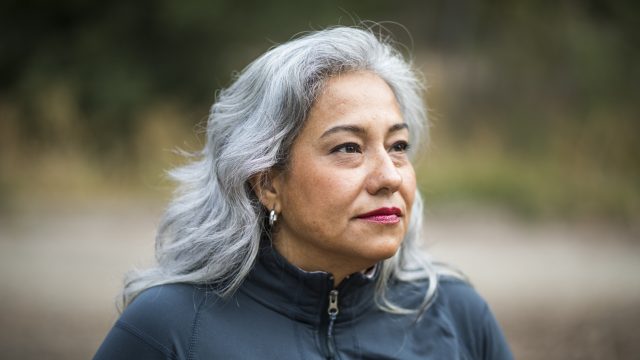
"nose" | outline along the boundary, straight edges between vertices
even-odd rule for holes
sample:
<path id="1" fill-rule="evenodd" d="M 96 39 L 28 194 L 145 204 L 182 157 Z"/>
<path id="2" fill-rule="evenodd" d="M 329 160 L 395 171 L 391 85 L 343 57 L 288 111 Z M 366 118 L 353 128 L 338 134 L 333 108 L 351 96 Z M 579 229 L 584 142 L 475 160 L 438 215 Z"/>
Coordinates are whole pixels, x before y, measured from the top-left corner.
<path id="1" fill-rule="evenodd" d="M 385 192 L 391 194 L 397 192 L 403 181 L 402 176 L 398 168 L 387 151 L 382 150 L 372 161 L 371 164 L 370 172 L 367 178 L 367 190 L 370 194 L 374 195 Z"/>

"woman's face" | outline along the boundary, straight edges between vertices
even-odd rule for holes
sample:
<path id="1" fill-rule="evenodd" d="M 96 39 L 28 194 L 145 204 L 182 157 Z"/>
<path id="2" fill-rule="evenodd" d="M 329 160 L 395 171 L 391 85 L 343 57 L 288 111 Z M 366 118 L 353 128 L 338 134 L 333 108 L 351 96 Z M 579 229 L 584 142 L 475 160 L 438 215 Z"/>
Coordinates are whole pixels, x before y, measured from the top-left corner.
<path id="1" fill-rule="evenodd" d="M 333 272 L 336 277 L 368 268 L 380 260 L 394 256 L 408 228 L 416 188 L 415 173 L 407 154 L 409 131 L 404 121 L 394 94 L 382 79 L 370 72 L 352 72 L 331 78 L 311 109 L 304 127 L 292 146 L 289 167 L 272 178 L 276 210 L 279 214 L 274 242 L 279 251 L 291 262 L 306 270 L 321 270 Z"/>

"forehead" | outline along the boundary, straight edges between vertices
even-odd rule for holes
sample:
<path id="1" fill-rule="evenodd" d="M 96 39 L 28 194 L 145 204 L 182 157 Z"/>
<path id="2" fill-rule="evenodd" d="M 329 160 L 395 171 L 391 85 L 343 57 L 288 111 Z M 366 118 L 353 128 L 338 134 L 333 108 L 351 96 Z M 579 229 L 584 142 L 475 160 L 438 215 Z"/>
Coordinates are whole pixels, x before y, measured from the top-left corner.
<path id="1" fill-rule="evenodd" d="M 368 71 L 358 71 L 339 74 L 328 79 L 325 84 L 314 105 L 320 105 L 331 106 L 352 105 L 359 102 L 364 102 L 373 100 L 384 104 L 397 106 L 397 102 L 394 93 L 385 81 L 377 75 Z"/>
<path id="2" fill-rule="evenodd" d="M 322 90 L 311 109 L 305 127 L 324 128 L 339 124 L 360 124 L 367 125 L 395 123 L 402 122 L 402 116 L 395 95 L 386 82 L 374 73 L 364 72 L 353 72 L 337 75 L 327 80 Z"/>

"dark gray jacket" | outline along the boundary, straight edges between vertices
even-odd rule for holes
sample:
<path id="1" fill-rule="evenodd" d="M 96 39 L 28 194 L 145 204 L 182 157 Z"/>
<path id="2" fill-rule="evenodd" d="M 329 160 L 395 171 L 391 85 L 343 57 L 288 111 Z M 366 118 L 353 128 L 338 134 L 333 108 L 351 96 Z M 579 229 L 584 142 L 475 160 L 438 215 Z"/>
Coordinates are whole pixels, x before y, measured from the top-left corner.
<path id="1" fill-rule="evenodd" d="M 373 299 L 375 279 L 358 273 L 346 279 L 334 290 L 331 275 L 323 272 L 305 272 L 290 264 L 274 251 L 263 249 L 255 267 L 236 294 L 227 300 L 222 300 L 206 287 L 184 284 L 157 286 L 144 291 L 126 309 L 107 336 L 94 359 L 325 359 L 513 359 L 491 311 L 481 297 L 467 283 L 447 277 L 441 280 L 436 301 L 416 323 L 416 315 L 397 315 L 378 310 Z M 401 305 L 415 307 L 424 295 L 425 282 L 411 284 L 398 282 L 391 285 L 392 300 Z"/>

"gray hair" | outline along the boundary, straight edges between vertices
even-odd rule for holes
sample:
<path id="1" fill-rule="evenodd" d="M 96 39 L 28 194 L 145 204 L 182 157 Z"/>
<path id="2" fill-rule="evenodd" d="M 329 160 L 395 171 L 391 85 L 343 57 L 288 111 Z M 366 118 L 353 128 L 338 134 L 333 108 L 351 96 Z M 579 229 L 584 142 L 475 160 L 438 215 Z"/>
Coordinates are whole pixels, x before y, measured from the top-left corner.
<path id="1" fill-rule="evenodd" d="M 252 176 L 286 164 L 291 146 L 302 127 L 317 95 L 329 77 L 350 71 L 370 71 L 385 80 L 395 94 L 405 121 L 409 125 L 413 156 L 426 130 L 426 111 L 422 98 L 423 86 L 410 65 L 389 40 L 377 38 L 368 28 L 335 27 L 305 34 L 286 43 L 274 47 L 248 65 L 227 89 L 221 91 L 211 109 L 207 124 L 206 144 L 187 165 L 171 171 L 170 175 L 179 185 L 159 227 L 156 242 L 156 266 L 147 270 L 131 272 L 127 275 L 120 305 L 125 308 L 140 292 L 153 286 L 171 283 L 215 284 L 220 296 L 229 296 L 239 287 L 252 268 L 257 257 L 261 239 L 269 229 L 264 224 L 265 210 L 253 192 L 249 180 Z M 389 301 L 386 292 L 389 280 L 412 281 L 428 279 L 429 285 L 424 297 L 423 310 L 434 300 L 438 282 L 438 270 L 420 248 L 423 211 L 421 196 L 417 194 L 408 231 L 397 254 L 381 263 L 381 275 L 376 285 L 378 306 L 385 311 L 400 313 L 418 310 L 402 308 Z"/>

